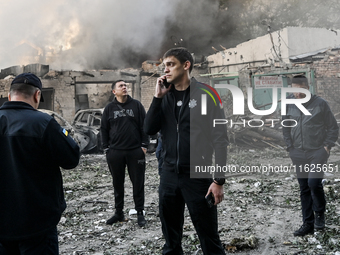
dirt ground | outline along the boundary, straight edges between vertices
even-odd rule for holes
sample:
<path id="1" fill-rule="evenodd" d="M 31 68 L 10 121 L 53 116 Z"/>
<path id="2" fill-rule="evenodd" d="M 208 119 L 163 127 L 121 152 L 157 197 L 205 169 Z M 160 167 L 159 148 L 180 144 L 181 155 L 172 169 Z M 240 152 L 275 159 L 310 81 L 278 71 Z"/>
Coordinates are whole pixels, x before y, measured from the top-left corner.
<path id="1" fill-rule="evenodd" d="M 333 173 L 326 173 L 324 187 L 327 199 L 326 229 L 304 237 L 294 237 L 292 232 L 301 226 L 301 215 L 299 194 L 297 181 L 293 172 L 253 173 L 242 176 L 228 178 L 224 186 L 225 200 L 218 206 L 220 238 L 226 249 L 226 254 L 262 254 L 266 255 L 277 254 L 333 254 L 340 255 L 340 206 L 338 202 L 340 195 L 340 173 L 334 169 Z M 62 170 L 67 207 L 58 226 L 60 254 L 94 254 L 98 255 L 121 254 L 161 254 L 161 249 L 164 243 L 158 212 L 158 186 L 159 180 L 157 166 L 157 161 L 154 155 L 147 155 L 147 164 L 145 190 L 146 194 L 145 208 L 147 223 L 146 227 L 140 228 L 137 224 L 134 215 L 129 216 L 129 211 L 134 208 L 132 198 L 132 191 L 131 182 L 127 176 L 125 183 L 125 215 L 128 221 L 110 226 L 105 224 L 106 220 L 114 214 L 114 198 L 110 175 L 103 154 L 82 155 L 80 165 L 74 170 Z M 240 166 L 258 166 L 263 165 L 289 168 L 291 162 L 285 150 L 271 149 L 256 150 L 242 149 L 231 146 L 228 157 L 228 163 L 240 170 Z M 185 254 L 202 254 L 197 236 L 186 208 L 185 215 L 184 234 L 182 243 Z M 339 151 L 333 151 L 329 161 L 334 167 L 339 165 Z"/>

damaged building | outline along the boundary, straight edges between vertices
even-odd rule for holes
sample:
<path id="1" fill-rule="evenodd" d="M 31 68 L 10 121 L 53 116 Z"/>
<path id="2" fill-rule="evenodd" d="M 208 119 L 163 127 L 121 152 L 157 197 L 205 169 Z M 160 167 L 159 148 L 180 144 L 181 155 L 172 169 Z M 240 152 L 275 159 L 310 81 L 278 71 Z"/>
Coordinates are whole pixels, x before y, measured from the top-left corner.
<path id="1" fill-rule="evenodd" d="M 209 77 L 211 85 L 222 84 L 220 83 L 231 84 L 239 87 L 245 92 L 248 87 L 253 87 L 253 105 L 259 109 L 267 109 L 271 107 L 272 99 L 272 91 L 269 87 L 287 87 L 291 86 L 291 78 L 296 75 L 301 74 L 305 75 L 309 80 L 311 92 L 320 96 L 327 100 L 332 110 L 337 117 L 340 112 L 340 107 L 339 100 L 336 95 L 340 93 L 340 31 L 321 28 L 295 27 L 287 27 L 279 31 L 271 32 L 264 36 L 239 44 L 235 48 L 223 49 L 216 53 L 207 57 L 208 67 L 208 72 L 202 76 Z M 265 81 L 271 80 L 275 82 L 275 86 Z M 221 95 L 227 93 L 226 91 L 218 90 Z"/>
<path id="2" fill-rule="evenodd" d="M 256 109 L 263 110 L 270 108 L 272 104 L 272 85 L 265 80 L 273 80 L 278 88 L 291 86 L 291 78 L 296 75 L 303 74 L 309 79 L 311 92 L 320 96 L 327 100 L 336 117 L 340 115 L 340 100 L 337 96 L 340 91 L 340 31 L 331 30 L 323 28 L 293 27 L 288 27 L 278 31 L 270 32 L 266 35 L 240 44 L 233 48 L 227 49 L 221 45 L 220 51 L 215 48 L 216 53 L 206 57 L 193 55 L 195 63 L 192 75 L 200 81 L 209 84 L 214 87 L 218 84 L 229 84 L 237 86 L 244 91 L 245 96 L 249 87 L 253 88 L 253 104 Z M 147 109 L 153 97 L 156 80 L 163 72 L 163 67 L 159 61 L 145 61 L 142 66 L 141 79 L 141 101 Z M 225 89 L 217 89 L 222 98 L 233 99 L 226 96 L 229 92 Z M 278 102 L 279 107 L 275 113 L 277 118 L 279 116 L 280 102 Z M 230 110 L 226 115 L 233 115 Z M 279 89 L 278 100 L 281 97 Z"/>
<path id="3" fill-rule="evenodd" d="M 228 124 L 230 138 L 232 142 L 252 148 L 267 146 L 283 149 L 285 145 L 282 138 L 282 132 L 278 129 L 282 128 L 281 117 L 281 96 L 281 87 L 291 87 L 291 78 L 296 75 L 305 75 L 309 81 L 310 92 L 320 96 L 327 100 L 336 118 L 339 118 L 340 110 L 340 103 L 337 96 L 340 91 L 340 31 L 331 30 L 322 28 L 287 27 L 281 30 L 273 32 L 269 31 L 267 35 L 242 43 L 233 48 L 226 49 L 222 45 L 220 51 L 215 49 L 216 53 L 206 58 L 207 68 L 207 73 L 201 74 L 202 78 L 209 78 L 210 85 L 215 87 L 219 84 L 234 85 L 243 91 L 245 108 L 244 115 L 234 115 L 234 110 L 240 106 L 233 104 L 233 96 L 229 90 L 224 88 L 216 88 L 224 103 L 224 107 Z M 273 87 L 278 93 L 276 109 L 269 115 L 254 114 L 254 110 L 267 110 L 272 108 L 273 103 Z M 253 110 L 247 108 L 247 90 L 251 88 Z"/>
<path id="4" fill-rule="evenodd" d="M 134 69 L 116 70 L 82 71 L 63 71 L 49 70 L 49 65 L 35 64 L 23 66 L 15 66 L 0 70 L 0 104 L 8 100 L 8 93 L 11 82 L 15 76 L 23 72 L 30 72 L 35 74 L 41 79 L 43 86 L 42 92 L 44 96 L 45 102 L 40 103 L 39 108 L 54 111 L 61 115 L 67 120 L 71 122 L 74 117 L 76 112 L 83 109 L 104 108 L 112 99 L 111 86 L 113 81 L 120 79 L 124 79 L 129 85 L 129 94 L 136 98 L 140 98 L 140 82 L 139 71 Z"/>
<path id="5" fill-rule="evenodd" d="M 93 109 L 104 108 L 113 98 L 111 87 L 113 81 L 121 79 L 125 80 L 129 85 L 128 89 L 131 96 L 136 99 L 141 101 L 144 106 L 147 110 L 151 103 L 155 89 L 156 79 L 163 74 L 163 67 L 160 61 L 156 61 L 146 60 L 143 64 L 141 69 L 132 69 L 84 71 L 64 71 L 50 70 L 48 65 L 36 64 L 31 64 L 23 66 L 14 66 L 1 70 L 0 77 L 0 106 L 4 102 L 8 100 L 8 93 L 11 82 L 16 75 L 25 72 L 30 72 L 35 74 L 41 79 L 43 86 L 43 93 L 45 101 L 40 103 L 39 108 L 54 111 L 62 116 L 71 123 L 77 111 L 85 109 Z M 194 76 L 198 76 L 201 73 L 206 73 L 206 66 L 202 67 L 198 63 L 193 71 Z M 200 56 L 196 61 L 200 61 L 204 58 Z M 209 78 L 204 78 L 205 82 L 209 82 Z"/>
<path id="6" fill-rule="evenodd" d="M 304 74 L 310 82 L 311 92 L 321 96 L 328 101 L 337 118 L 340 111 L 339 100 L 336 96 L 340 89 L 340 35 L 339 31 L 322 28 L 287 27 L 278 31 L 270 32 L 266 35 L 240 44 L 233 48 L 226 49 L 222 45 L 220 50 L 215 49 L 216 53 L 206 57 L 193 54 L 195 63 L 192 75 L 202 82 L 215 86 L 219 84 L 231 84 L 240 88 L 244 91 L 249 87 L 253 87 L 253 98 L 254 106 L 258 109 L 267 109 L 271 107 L 272 99 L 271 88 L 263 82 L 269 77 L 276 81 L 276 87 L 289 87 L 291 77 L 297 74 Z M 24 72 L 32 72 L 41 78 L 43 85 L 43 92 L 46 101 L 41 104 L 40 108 L 55 111 L 69 121 L 73 119 L 78 110 L 85 109 L 104 108 L 112 99 L 111 86 L 112 82 L 118 79 L 123 79 L 129 84 L 130 95 L 141 101 L 147 111 L 154 94 L 156 79 L 163 74 L 164 69 L 161 61 L 146 60 L 140 69 L 107 70 L 85 71 L 66 71 L 50 70 L 48 65 L 38 64 L 33 64 L 22 66 L 13 66 L 1 70 L 0 77 L 0 104 L 7 100 L 7 95 L 12 79 L 18 74 Z M 229 91 L 221 89 L 217 90 L 223 98 Z"/>

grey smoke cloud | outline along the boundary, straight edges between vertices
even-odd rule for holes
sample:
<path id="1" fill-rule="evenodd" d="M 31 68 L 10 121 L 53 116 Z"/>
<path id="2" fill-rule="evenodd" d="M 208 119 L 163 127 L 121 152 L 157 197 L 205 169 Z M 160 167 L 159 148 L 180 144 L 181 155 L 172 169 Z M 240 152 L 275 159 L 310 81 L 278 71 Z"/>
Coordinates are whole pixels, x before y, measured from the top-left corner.
<path id="1" fill-rule="evenodd" d="M 240 43 L 266 34 L 269 26 L 272 32 L 288 26 L 299 26 L 322 27 L 340 29 L 340 6 L 337 0 L 283 0 L 279 1 L 267 0 L 125 0 L 100 0 L 96 1 L 82 0 L 0 0 L 0 68 L 31 63 L 49 63 L 52 69 L 61 70 L 79 70 L 133 67 L 140 67 L 141 63 L 148 59 L 158 60 L 167 49 L 176 46 L 184 46 L 197 55 L 204 55 L 213 54 L 212 45 L 220 51 L 224 47 L 233 47 Z M 41 55 L 36 58 L 28 57 L 34 55 Z"/>
<path id="2" fill-rule="evenodd" d="M 125 58 L 133 60 L 133 55 L 141 54 L 146 56 L 158 53 L 165 34 L 166 20 L 172 20 L 171 16 L 180 0 L 145 0 L 141 1 L 135 0 L 106 0 L 92 1 L 84 0 L 80 1 L 70 0 L 57 1 L 47 0 L 32 0 L 28 1 L 22 0 L 6 1 L 2 0 L 0 12 L 0 30 L 2 34 L 0 38 L 0 68 L 25 63 L 25 56 L 18 54 L 32 47 L 52 62 L 51 67 L 57 69 L 76 69 L 109 68 L 127 65 Z"/>

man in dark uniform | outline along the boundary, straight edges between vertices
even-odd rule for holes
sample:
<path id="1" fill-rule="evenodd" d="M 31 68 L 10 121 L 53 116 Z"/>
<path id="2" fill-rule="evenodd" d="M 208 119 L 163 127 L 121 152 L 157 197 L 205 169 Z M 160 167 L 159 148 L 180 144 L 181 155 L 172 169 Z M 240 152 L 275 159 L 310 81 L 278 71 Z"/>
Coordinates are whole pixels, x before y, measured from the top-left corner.
<path id="1" fill-rule="evenodd" d="M 337 122 L 326 101 L 320 97 L 312 95 L 311 99 L 303 105 L 312 115 L 305 115 L 293 104 L 287 105 L 287 111 L 283 119 L 291 119 L 296 121 L 283 127 L 283 134 L 290 157 L 295 167 L 300 188 L 300 195 L 302 208 L 303 224 L 298 230 L 294 232 L 294 236 L 303 236 L 307 234 L 313 234 L 315 229 L 323 229 L 325 226 L 325 210 L 326 202 L 322 182 L 324 171 L 327 167 L 327 161 L 331 150 L 338 138 L 338 127 Z M 305 76 L 299 75 L 292 78 L 292 88 L 301 88 L 309 90 L 308 80 Z M 305 93 L 294 93 L 294 97 L 297 99 L 305 98 Z"/>
<path id="2" fill-rule="evenodd" d="M 124 202 L 124 191 L 125 169 L 126 165 L 133 187 L 133 197 L 137 214 L 137 221 L 139 226 L 144 226 L 146 222 L 143 212 L 145 195 L 144 193 L 145 171 L 145 155 L 149 142 L 149 137 L 144 133 L 143 128 L 145 114 L 145 110 L 141 103 L 128 95 L 127 84 L 122 80 L 118 80 L 112 84 L 112 92 L 115 96 L 114 101 L 107 105 L 104 110 L 101 122 L 101 130 L 103 147 L 106 154 L 108 165 L 113 179 L 113 183 L 115 199 L 115 213 L 106 223 L 110 225 L 119 221 L 124 221 L 125 217 L 123 212 Z"/>
<path id="3" fill-rule="evenodd" d="M 199 162 L 203 165 L 211 165 L 213 151 L 215 151 L 215 160 L 221 166 L 226 165 L 226 158 L 228 141 L 225 125 L 213 128 L 213 119 L 224 119 L 223 110 L 218 106 L 213 105 L 212 100 L 207 101 L 208 114 L 203 116 L 200 111 L 201 94 L 207 94 L 203 91 L 205 86 L 189 76 L 193 66 L 193 57 L 185 48 L 174 48 L 166 52 L 163 58 L 164 70 L 165 74 L 157 79 L 155 95 L 145 120 L 145 132 L 150 135 L 155 134 L 160 131 L 162 135 L 162 152 L 163 160 L 162 171 L 160 175 L 159 198 L 159 211 L 165 243 L 162 254 L 183 254 L 181 243 L 183 233 L 184 213 L 186 203 L 193 223 L 197 232 L 201 245 L 204 254 L 225 254 L 218 235 L 217 204 L 223 200 L 223 185 L 226 179 L 220 178 L 191 178 L 192 162 Z M 210 208 L 207 204 L 205 198 L 211 192 L 216 202 Z M 165 86 L 165 81 L 171 84 L 169 87 Z"/>
<path id="4" fill-rule="evenodd" d="M 69 169 L 76 167 L 80 156 L 79 147 L 69 135 L 67 131 L 60 126 L 54 118 L 49 115 L 36 110 L 43 99 L 41 92 L 42 84 L 38 77 L 30 73 L 24 73 L 19 75 L 12 81 L 10 91 L 8 96 L 9 100 L 0 109 L 0 152 L 1 156 L 0 173 L 0 242 L 6 251 L 0 254 L 30 254 L 35 255 L 58 254 L 58 244 L 57 225 L 66 206 L 64 198 L 60 168 Z"/>

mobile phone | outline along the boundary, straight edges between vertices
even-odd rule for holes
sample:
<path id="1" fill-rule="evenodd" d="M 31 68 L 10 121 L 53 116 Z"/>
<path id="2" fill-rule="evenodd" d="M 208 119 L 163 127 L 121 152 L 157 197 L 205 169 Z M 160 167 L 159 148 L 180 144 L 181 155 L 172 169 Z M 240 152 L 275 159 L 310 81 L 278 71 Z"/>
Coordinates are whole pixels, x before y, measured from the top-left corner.
<path id="1" fill-rule="evenodd" d="M 215 202 L 215 200 L 212 192 L 211 192 L 205 197 L 208 207 L 210 208 L 214 206 Z"/>
<path id="2" fill-rule="evenodd" d="M 166 88 L 170 88 L 169 87 L 171 83 L 168 83 L 166 79 L 167 78 L 163 79 L 163 84 Z"/>

